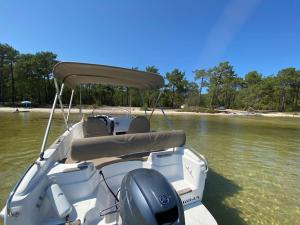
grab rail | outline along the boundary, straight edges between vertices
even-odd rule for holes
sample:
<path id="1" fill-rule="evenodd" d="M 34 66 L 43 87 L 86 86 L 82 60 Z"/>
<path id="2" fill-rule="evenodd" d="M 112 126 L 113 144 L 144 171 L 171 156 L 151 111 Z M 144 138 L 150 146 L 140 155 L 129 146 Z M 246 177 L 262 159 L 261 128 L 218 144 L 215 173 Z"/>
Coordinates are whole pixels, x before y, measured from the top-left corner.
<path id="1" fill-rule="evenodd" d="M 206 158 L 201 154 L 198 152 L 192 147 L 188 146 L 188 147 L 192 152 L 198 156 L 204 161 L 205 165 L 206 168 L 204 172 L 207 173 L 208 171 L 208 162 Z"/>
<path id="2" fill-rule="evenodd" d="M 12 199 L 16 191 L 21 183 L 28 172 L 33 166 L 34 165 L 38 163 L 36 161 L 32 163 L 23 174 L 17 182 L 13 189 L 10 193 L 8 199 L 6 203 L 6 211 L 8 216 L 13 216 L 17 217 L 18 215 L 17 211 L 16 213 L 12 212 L 11 207 L 11 205 Z"/>

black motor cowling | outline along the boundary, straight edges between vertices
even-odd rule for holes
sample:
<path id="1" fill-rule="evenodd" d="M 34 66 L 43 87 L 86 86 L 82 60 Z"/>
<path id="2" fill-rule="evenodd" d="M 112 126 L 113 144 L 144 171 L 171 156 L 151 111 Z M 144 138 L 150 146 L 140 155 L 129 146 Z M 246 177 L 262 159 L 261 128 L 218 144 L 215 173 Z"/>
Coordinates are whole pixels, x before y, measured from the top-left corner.
<path id="1" fill-rule="evenodd" d="M 152 169 L 138 169 L 131 171 L 123 178 L 120 191 L 120 214 L 122 221 L 122 225 L 170 225 L 185 224 L 183 206 L 179 196 L 165 177 L 158 172 Z"/>

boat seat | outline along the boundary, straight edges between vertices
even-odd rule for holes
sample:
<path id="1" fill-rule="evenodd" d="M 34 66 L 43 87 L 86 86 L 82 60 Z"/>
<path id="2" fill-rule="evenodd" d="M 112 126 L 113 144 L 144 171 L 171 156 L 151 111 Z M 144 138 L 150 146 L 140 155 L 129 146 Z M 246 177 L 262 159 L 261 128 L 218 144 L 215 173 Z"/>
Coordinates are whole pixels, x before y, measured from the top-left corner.
<path id="1" fill-rule="evenodd" d="M 83 126 L 84 137 L 87 138 L 92 137 L 105 136 L 110 135 L 108 131 L 108 129 L 104 122 L 98 118 L 94 117 L 88 117 L 86 121 L 84 121 Z"/>
<path id="2" fill-rule="evenodd" d="M 150 132 L 150 123 L 148 119 L 144 116 L 138 116 L 132 120 L 129 126 L 127 134 L 128 133 L 143 133 Z"/>
<path id="3" fill-rule="evenodd" d="M 184 131 L 177 130 L 179 131 L 171 131 L 153 132 L 132 134 L 116 135 L 96 137 L 84 138 L 75 139 L 72 143 L 70 157 L 75 161 L 84 161 L 91 160 L 99 158 L 108 157 L 117 157 L 135 153 L 149 152 L 156 151 L 165 150 L 171 148 L 183 146 L 185 144 L 186 138 Z"/>

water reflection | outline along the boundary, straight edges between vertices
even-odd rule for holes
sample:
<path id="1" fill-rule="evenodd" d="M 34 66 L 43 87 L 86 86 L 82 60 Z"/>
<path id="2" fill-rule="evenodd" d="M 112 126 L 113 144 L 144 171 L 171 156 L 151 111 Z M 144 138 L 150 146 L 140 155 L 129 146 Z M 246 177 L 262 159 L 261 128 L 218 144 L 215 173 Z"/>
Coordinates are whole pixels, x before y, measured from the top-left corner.
<path id="1" fill-rule="evenodd" d="M 299 200 L 300 192 L 300 119 L 292 118 L 235 117 L 203 116 L 170 116 L 175 129 L 184 129 L 187 135 L 187 144 L 202 153 L 209 161 L 209 171 L 204 196 L 204 204 L 212 213 L 219 224 L 299 224 L 300 212 L 300 204 Z M 8 194 L 18 178 L 31 161 L 37 158 L 49 115 L 45 113 L 0 113 L 0 197 L 0 206 L 4 205 Z M 55 115 L 49 140 L 50 144 L 65 128 L 61 115 Z M 161 116 L 154 116 L 151 122 L 152 130 L 165 130 L 169 127 Z M 71 120 L 78 121 L 78 115 L 72 115 Z"/>
<path id="2" fill-rule="evenodd" d="M 300 204 L 296 196 L 300 196 L 300 150 L 300 120 L 293 118 L 236 117 L 196 116 L 184 116 L 184 118 L 178 117 L 172 117 L 175 129 L 184 129 L 187 134 L 187 143 L 208 158 L 210 171 L 208 175 L 204 198 L 205 203 L 220 224 L 297 224 L 300 217 Z M 152 124 L 162 129 L 166 128 L 157 116 Z"/>
<path id="3" fill-rule="evenodd" d="M 238 225 L 247 224 L 240 216 L 240 212 L 236 209 L 225 204 L 224 201 L 226 198 L 231 197 L 238 193 L 242 188 L 232 181 L 224 177 L 218 173 L 213 170 L 209 170 L 204 193 L 203 203 L 213 215 L 218 223 L 219 224 Z"/>

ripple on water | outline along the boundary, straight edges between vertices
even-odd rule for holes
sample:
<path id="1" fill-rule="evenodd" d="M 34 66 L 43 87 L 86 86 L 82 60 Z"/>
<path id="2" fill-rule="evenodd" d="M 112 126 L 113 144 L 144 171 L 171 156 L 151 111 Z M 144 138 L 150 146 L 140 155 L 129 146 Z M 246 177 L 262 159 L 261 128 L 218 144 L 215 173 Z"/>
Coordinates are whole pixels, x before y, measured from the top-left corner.
<path id="1" fill-rule="evenodd" d="M 184 123 L 174 123 L 175 127 L 183 129 L 187 132 L 187 140 L 190 145 L 197 149 L 208 158 L 210 170 L 214 172 L 208 174 L 204 198 L 204 202 L 220 224 L 299 224 L 300 212 L 299 214 L 300 178 L 300 120 L 291 118 L 249 118 L 242 117 L 238 118 L 234 117 L 229 118 L 202 116 L 191 116 L 184 119 Z M 155 124 L 158 127 L 163 128 L 158 118 Z"/>
<path id="2" fill-rule="evenodd" d="M 220 224 L 234 225 L 239 224 L 285 224 L 298 225 L 300 216 L 300 137 L 300 120 L 295 118 L 232 117 L 202 116 L 170 116 L 175 128 L 185 130 L 187 134 L 187 143 L 207 157 L 210 169 L 206 183 L 203 202 Z M 9 192 L 19 176 L 30 163 L 37 158 L 47 120 L 48 114 L 31 113 L 23 116 L 8 114 L 0 114 L 0 177 L 1 181 L 0 186 L 0 204 L 3 205 Z M 157 130 L 168 129 L 167 125 L 162 116 L 154 116 L 151 123 L 152 128 Z M 53 124 L 53 131 L 50 142 L 63 130 L 62 120 L 56 117 Z"/>

